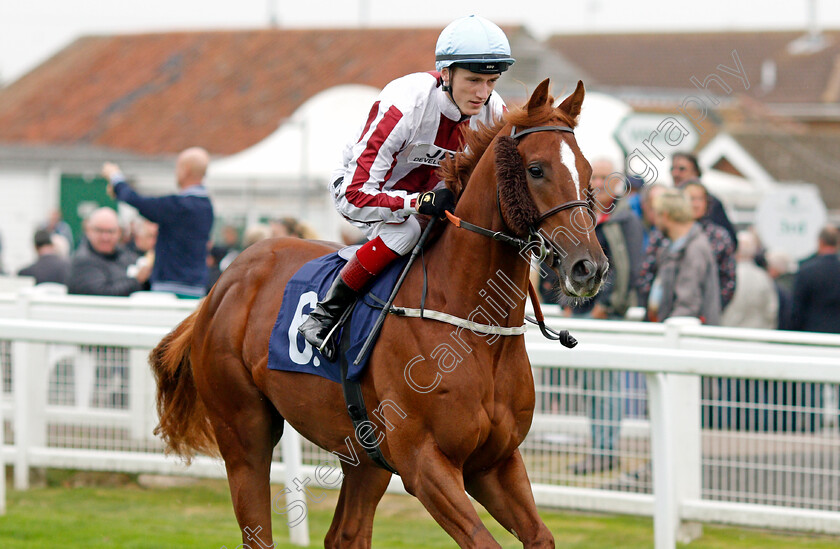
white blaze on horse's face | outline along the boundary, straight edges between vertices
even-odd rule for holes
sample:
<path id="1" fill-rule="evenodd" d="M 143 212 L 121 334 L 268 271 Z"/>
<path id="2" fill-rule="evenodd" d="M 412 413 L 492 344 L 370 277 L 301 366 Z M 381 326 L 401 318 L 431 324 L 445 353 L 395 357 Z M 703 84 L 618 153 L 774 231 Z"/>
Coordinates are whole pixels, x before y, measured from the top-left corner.
<path id="1" fill-rule="evenodd" d="M 576 165 L 576 160 L 575 155 L 570 146 L 563 140 L 561 140 L 560 149 L 560 157 L 562 162 L 569 172 L 575 185 L 576 193 L 576 199 L 581 200 L 580 180 L 578 171 Z"/>
<path id="2" fill-rule="evenodd" d="M 565 140 L 561 139 L 560 146 L 560 158 L 562 163 L 570 173 L 573 182 L 575 186 L 576 196 L 576 200 L 581 200 L 581 193 L 580 176 L 576 164 L 576 157 L 574 152 Z M 589 232 L 587 230 L 586 234 L 587 240 L 591 240 Z"/>

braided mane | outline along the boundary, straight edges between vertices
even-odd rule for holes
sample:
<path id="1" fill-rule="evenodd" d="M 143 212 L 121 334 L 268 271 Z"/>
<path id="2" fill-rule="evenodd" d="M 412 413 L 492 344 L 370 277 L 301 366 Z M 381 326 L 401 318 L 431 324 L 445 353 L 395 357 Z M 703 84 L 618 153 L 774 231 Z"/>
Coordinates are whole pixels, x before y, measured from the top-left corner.
<path id="1" fill-rule="evenodd" d="M 448 157 L 442 161 L 437 175 L 445 181 L 446 185 L 457 197 L 461 195 L 475 167 L 494 139 L 505 125 L 511 124 L 519 128 L 525 128 L 551 124 L 564 125 L 574 128 L 577 122 L 564 112 L 559 109 L 552 107 L 554 100 L 550 95 L 545 105 L 538 109 L 528 110 L 525 106 L 515 107 L 505 113 L 501 119 L 491 126 L 480 124 L 476 130 L 467 127 L 463 128 L 463 143 L 454 157 Z"/>

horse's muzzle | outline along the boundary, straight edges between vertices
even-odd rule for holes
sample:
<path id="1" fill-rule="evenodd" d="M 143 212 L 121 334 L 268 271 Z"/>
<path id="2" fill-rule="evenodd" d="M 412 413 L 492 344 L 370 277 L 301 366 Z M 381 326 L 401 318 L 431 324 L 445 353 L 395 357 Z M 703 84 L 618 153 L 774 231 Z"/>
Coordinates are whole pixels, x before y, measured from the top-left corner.
<path id="1" fill-rule="evenodd" d="M 600 290 L 606 275 L 608 268 L 608 262 L 598 263 L 589 259 L 582 259 L 575 262 L 570 269 L 565 282 L 565 290 L 569 295 L 577 297 L 592 297 Z"/>

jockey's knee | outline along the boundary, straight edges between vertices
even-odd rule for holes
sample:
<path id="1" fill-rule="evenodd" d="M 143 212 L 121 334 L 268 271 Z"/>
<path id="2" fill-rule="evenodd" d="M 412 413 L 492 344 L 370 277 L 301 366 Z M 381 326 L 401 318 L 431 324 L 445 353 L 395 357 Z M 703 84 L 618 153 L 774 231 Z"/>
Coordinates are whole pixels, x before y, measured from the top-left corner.
<path id="1" fill-rule="evenodd" d="M 379 236 L 388 248 L 401 256 L 405 255 L 410 252 L 418 241 L 422 231 L 418 220 L 414 216 L 410 216 L 402 224 L 386 224 L 379 230 Z"/>

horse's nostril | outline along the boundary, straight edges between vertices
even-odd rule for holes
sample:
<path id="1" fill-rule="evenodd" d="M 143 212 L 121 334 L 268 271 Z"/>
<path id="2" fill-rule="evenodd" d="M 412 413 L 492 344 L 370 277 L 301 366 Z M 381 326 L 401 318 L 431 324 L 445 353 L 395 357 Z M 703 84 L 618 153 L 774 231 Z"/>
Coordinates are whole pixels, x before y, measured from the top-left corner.
<path id="1" fill-rule="evenodd" d="M 599 267 L 598 272 L 598 274 L 600 279 L 604 279 L 606 276 L 607 272 L 609 268 L 609 263 L 605 262 Z"/>
<path id="2" fill-rule="evenodd" d="M 585 282 L 594 277 L 597 269 L 597 267 L 591 260 L 580 260 L 573 265 L 571 273 L 572 279 L 577 282 Z"/>

